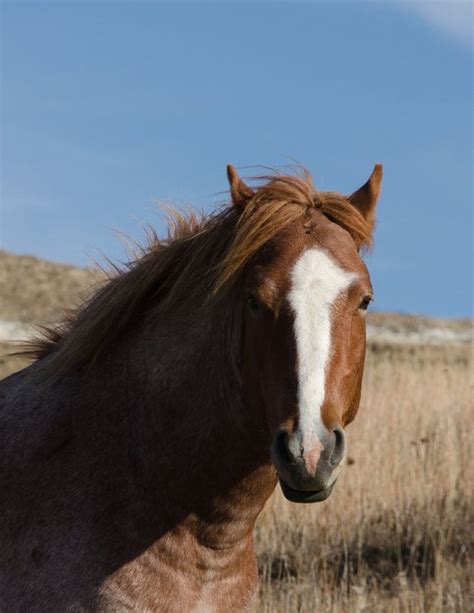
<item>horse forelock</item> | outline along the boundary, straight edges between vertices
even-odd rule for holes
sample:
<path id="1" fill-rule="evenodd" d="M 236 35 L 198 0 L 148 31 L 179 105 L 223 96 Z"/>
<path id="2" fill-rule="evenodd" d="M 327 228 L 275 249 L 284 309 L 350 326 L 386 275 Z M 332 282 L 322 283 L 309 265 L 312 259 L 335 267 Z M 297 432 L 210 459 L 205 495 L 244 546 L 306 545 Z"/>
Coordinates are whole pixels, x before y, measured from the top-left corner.
<path id="1" fill-rule="evenodd" d="M 247 204 L 237 222 L 230 246 L 219 266 L 213 293 L 218 293 L 241 272 L 247 263 L 258 251 L 292 224 L 306 217 L 312 208 L 317 209 L 329 219 L 346 230 L 352 237 L 359 249 L 371 247 L 371 228 L 359 210 L 352 205 L 347 198 L 337 192 L 321 192 L 316 190 L 311 175 L 305 168 L 298 174 L 257 177 L 264 183 L 257 188 L 254 195 Z"/>

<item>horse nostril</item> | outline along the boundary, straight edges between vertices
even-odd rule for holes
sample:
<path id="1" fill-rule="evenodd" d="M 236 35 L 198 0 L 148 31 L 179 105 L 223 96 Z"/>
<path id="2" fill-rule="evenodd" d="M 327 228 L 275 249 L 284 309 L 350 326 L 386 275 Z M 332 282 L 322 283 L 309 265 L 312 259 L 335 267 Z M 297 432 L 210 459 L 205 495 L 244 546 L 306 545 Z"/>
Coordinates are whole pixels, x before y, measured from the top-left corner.
<path id="1" fill-rule="evenodd" d="M 288 434 L 285 430 L 280 430 L 277 435 L 275 441 L 275 450 L 277 455 L 282 461 L 286 463 L 291 463 L 292 459 L 290 452 L 288 448 Z"/>
<path id="2" fill-rule="evenodd" d="M 345 436 L 344 432 L 342 428 L 338 426 L 333 430 L 334 440 L 334 445 L 333 449 L 329 458 L 329 463 L 333 466 L 337 466 L 341 461 L 344 456 L 345 452 Z"/>

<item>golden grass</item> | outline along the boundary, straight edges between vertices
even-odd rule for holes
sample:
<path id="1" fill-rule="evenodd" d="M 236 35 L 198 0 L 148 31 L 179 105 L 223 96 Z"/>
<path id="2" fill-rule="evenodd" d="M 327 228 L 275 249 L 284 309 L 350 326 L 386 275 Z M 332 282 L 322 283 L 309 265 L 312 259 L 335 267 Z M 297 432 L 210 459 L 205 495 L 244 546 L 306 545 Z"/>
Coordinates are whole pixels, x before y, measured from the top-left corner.
<path id="1" fill-rule="evenodd" d="M 348 430 L 348 458 L 332 496 L 324 503 L 313 505 L 295 505 L 284 500 L 279 490 L 271 499 L 258 523 L 256 537 L 261 579 L 258 611 L 323 611 L 340 612 L 379 611 L 469 611 L 474 603 L 470 567 L 474 553 L 474 479 L 471 462 L 472 436 L 472 377 L 470 347 L 414 347 L 395 350 L 373 349 L 368 353 L 363 400 L 358 417 Z"/>

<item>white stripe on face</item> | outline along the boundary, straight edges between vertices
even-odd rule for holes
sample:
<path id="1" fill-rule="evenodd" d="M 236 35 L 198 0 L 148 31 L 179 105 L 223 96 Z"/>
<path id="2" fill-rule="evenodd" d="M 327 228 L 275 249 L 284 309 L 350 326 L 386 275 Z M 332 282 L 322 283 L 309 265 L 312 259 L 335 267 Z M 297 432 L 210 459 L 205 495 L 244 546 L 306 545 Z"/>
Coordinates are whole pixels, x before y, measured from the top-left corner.
<path id="1" fill-rule="evenodd" d="M 289 301 L 295 316 L 294 327 L 295 331 L 297 355 L 299 418 L 297 436 L 305 452 L 305 460 L 308 470 L 314 474 L 326 429 L 322 421 L 321 410 L 325 397 L 326 368 L 329 360 L 331 348 L 331 311 L 336 298 L 356 279 L 357 275 L 343 270 L 323 250 L 314 248 L 304 252 L 296 262 L 291 273 L 291 289 L 289 293 Z"/>

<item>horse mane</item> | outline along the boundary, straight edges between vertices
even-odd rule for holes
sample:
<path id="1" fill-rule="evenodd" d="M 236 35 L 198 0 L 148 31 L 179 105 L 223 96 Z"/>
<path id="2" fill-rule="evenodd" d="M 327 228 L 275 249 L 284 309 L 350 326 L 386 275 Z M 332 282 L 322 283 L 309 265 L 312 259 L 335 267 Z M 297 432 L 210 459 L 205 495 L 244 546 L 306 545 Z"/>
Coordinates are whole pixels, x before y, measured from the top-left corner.
<path id="1" fill-rule="evenodd" d="M 62 375 L 80 370 L 90 365 L 127 331 L 145 310 L 153 307 L 164 313 L 169 309 L 175 311 L 190 303 L 195 305 L 224 296 L 237 280 L 247 264 L 261 248 L 291 224 L 304 217 L 313 206 L 332 221 L 349 232 L 359 249 L 370 246 L 371 234 L 369 225 L 356 207 L 343 195 L 332 192 L 320 192 L 314 187 L 310 173 L 304 169 L 293 175 L 273 175 L 254 178 L 258 181 L 253 196 L 242 210 L 232 204 L 206 216 L 191 210 L 186 214 L 168 207 L 168 236 L 161 240 L 153 230 L 148 234 L 148 242 L 122 270 L 116 266 L 102 287 L 82 306 L 66 315 L 63 321 L 56 325 L 41 327 L 41 336 L 25 343 L 19 353 L 37 360 L 50 356 L 41 366 L 49 374 Z"/>

